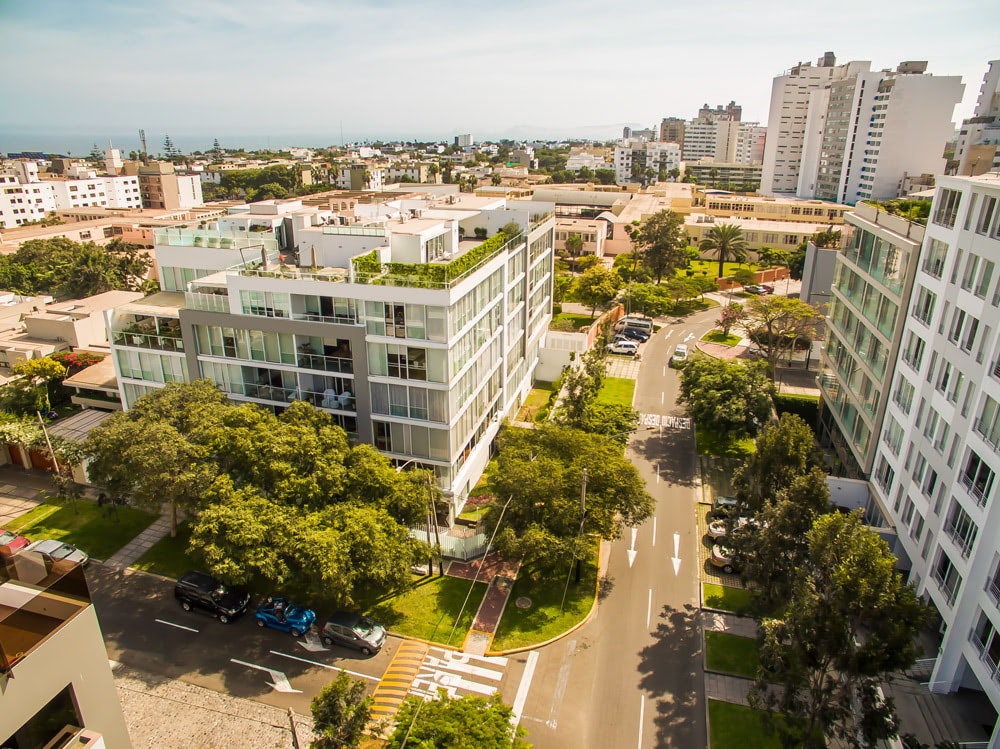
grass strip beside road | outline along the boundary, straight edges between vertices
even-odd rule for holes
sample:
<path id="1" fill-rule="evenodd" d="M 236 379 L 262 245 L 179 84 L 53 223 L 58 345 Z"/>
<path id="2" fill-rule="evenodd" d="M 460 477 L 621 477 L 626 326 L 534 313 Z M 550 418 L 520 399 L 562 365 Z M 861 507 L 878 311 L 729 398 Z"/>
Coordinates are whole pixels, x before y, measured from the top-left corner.
<path id="1" fill-rule="evenodd" d="M 569 572 L 569 568 L 541 570 L 523 566 L 512 590 L 491 647 L 492 652 L 525 647 L 541 643 L 553 638 L 572 628 L 586 617 L 592 608 L 596 594 L 598 567 L 598 546 L 595 542 L 593 554 L 582 562 L 580 583 L 570 578 L 565 605 L 560 613 L 560 607 Z M 516 602 L 521 596 L 531 600 L 530 608 L 517 608 Z"/>
<path id="2" fill-rule="evenodd" d="M 719 631 L 705 630 L 706 667 L 711 670 L 736 674 L 752 678 L 756 677 L 759 665 L 756 640 Z"/>
<path id="3" fill-rule="evenodd" d="M 755 447 L 754 439 L 750 437 L 736 437 L 729 434 L 723 435 L 712 429 L 696 424 L 696 434 L 697 452 L 702 455 L 709 455 L 721 458 L 727 457 L 742 458 L 754 453 Z"/>
<path id="4" fill-rule="evenodd" d="M 72 544 L 96 559 L 106 560 L 149 526 L 156 517 L 151 513 L 131 507 L 118 507 L 117 515 L 107 507 L 101 508 L 93 501 L 81 499 L 71 503 L 44 502 L 6 525 L 6 529 L 20 533 L 31 540 L 55 539 Z"/>
<path id="5" fill-rule="evenodd" d="M 718 330 L 712 330 L 705 334 L 701 339 L 702 341 L 724 345 L 732 347 L 736 345 L 741 340 L 739 336 L 728 334 L 728 335 Z"/>
<path id="6" fill-rule="evenodd" d="M 485 583 L 477 582 L 452 637 L 452 628 L 469 591 L 471 581 L 459 578 L 434 576 L 416 578 L 414 587 L 407 591 L 378 599 L 366 609 L 370 617 L 395 633 L 461 648 L 487 588 Z"/>
<path id="7" fill-rule="evenodd" d="M 625 378 L 618 378 L 608 377 L 604 379 L 602 387 L 597 397 L 595 402 L 612 405 L 623 405 L 631 407 L 636 383 L 635 379 Z"/>
<path id="8" fill-rule="evenodd" d="M 741 613 L 749 608 L 751 597 L 750 592 L 744 589 L 710 583 L 703 583 L 703 600 L 706 607 L 737 613 Z"/>
<path id="9" fill-rule="evenodd" d="M 201 565 L 198 557 L 187 552 L 191 534 L 191 526 L 185 522 L 178 525 L 176 537 L 166 536 L 151 547 L 133 566 L 134 568 L 176 579 L 191 569 L 199 569 Z"/>
<path id="10" fill-rule="evenodd" d="M 761 720 L 761 712 L 742 705 L 709 699 L 708 703 L 711 743 L 712 749 L 746 749 L 751 746 L 755 749 L 780 749 L 781 743 L 776 734 L 765 733 Z"/>

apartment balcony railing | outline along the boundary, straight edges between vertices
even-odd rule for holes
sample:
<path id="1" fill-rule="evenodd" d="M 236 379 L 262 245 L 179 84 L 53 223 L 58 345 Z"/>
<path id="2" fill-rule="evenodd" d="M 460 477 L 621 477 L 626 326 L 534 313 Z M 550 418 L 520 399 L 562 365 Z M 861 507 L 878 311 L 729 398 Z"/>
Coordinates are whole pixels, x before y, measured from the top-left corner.
<path id="1" fill-rule="evenodd" d="M 995 681 L 1000 682 L 1000 665 L 994 662 L 985 643 L 980 639 L 974 628 L 970 633 L 969 640 L 977 652 L 980 660 L 990 673 L 990 675 Z"/>
<path id="2" fill-rule="evenodd" d="M 317 407 L 326 409 L 356 412 L 357 408 L 356 403 L 356 398 L 349 393 L 337 393 L 333 389 L 329 389 L 321 393 L 305 390 L 300 390 L 301 399 L 311 403 Z"/>
<path id="3" fill-rule="evenodd" d="M 959 531 L 954 525 L 946 524 L 944 529 L 946 534 L 950 537 L 959 550 L 963 558 L 968 558 L 974 544 L 975 538 L 969 537 L 964 538 L 960 535 Z"/>
<path id="4" fill-rule="evenodd" d="M 258 232 L 245 232 L 214 230 L 201 230 L 170 227 L 172 228 L 154 229 L 154 243 L 158 245 L 203 247 L 239 250 L 247 250 L 262 249 L 269 252 L 277 252 L 277 241 L 274 236 Z"/>
<path id="5" fill-rule="evenodd" d="M 936 570 L 932 576 L 941 592 L 945 595 L 946 602 L 949 606 L 953 605 L 957 595 L 960 585 L 960 579 L 956 576 L 950 584 L 946 577 Z"/>
<path id="6" fill-rule="evenodd" d="M 363 236 L 368 237 L 386 237 L 386 229 L 382 227 L 356 226 L 347 226 L 329 225 L 322 227 L 322 233 L 329 235 Z"/>
<path id="7" fill-rule="evenodd" d="M 120 346 L 127 346 L 173 352 L 184 352 L 184 347 L 183 339 L 179 336 L 149 334 L 126 331 L 113 331 L 113 344 Z"/>
<path id="8" fill-rule="evenodd" d="M 194 292 L 185 292 L 185 307 L 191 309 L 225 313 L 230 312 L 228 293 L 224 294 L 209 294 Z"/>
<path id="9" fill-rule="evenodd" d="M 309 353 L 298 353 L 298 366 L 303 368 L 347 374 L 353 374 L 354 370 L 353 363 L 353 359 L 349 358 L 329 356 Z"/>
<path id="10" fill-rule="evenodd" d="M 984 506 L 986 502 L 988 494 L 988 488 L 981 487 L 975 482 L 973 478 L 963 473 L 961 477 L 961 482 L 968 492 L 977 502 L 980 507 Z"/>
<path id="11" fill-rule="evenodd" d="M 1000 605 L 1000 584 L 994 577 L 987 580 L 984 588 L 988 595 L 996 604 Z"/>
<path id="12" fill-rule="evenodd" d="M 340 268 L 323 268 L 301 267 L 290 265 L 277 265 L 269 263 L 267 266 L 241 267 L 233 269 L 240 275 L 248 277 L 299 280 L 310 280 L 326 282 L 344 282 L 348 281 L 346 269 Z"/>
<path id="13" fill-rule="evenodd" d="M 342 316 L 334 315 L 323 315 L 315 313 L 305 312 L 293 312 L 291 315 L 292 319 L 313 322 L 318 322 L 345 325 L 358 325 L 357 316 L 346 315 Z"/>
<path id="14" fill-rule="evenodd" d="M 291 403 L 297 400 L 309 402 L 318 407 L 327 409 L 356 412 L 356 398 L 348 393 L 337 393 L 331 389 L 321 393 L 306 390 L 298 388 L 287 388 L 276 386 L 245 383 L 241 385 L 233 382 L 229 391 L 246 397 L 283 403 Z"/>

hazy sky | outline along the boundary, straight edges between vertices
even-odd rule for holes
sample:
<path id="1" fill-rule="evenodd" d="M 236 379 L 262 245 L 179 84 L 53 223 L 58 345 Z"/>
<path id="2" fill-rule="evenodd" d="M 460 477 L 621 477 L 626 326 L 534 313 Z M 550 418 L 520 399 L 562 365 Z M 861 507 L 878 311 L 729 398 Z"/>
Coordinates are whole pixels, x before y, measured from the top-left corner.
<path id="1" fill-rule="evenodd" d="M 840 62 L 866 58 L 877 68 L 895 66 L 900 60 L 927 59 L 932 74 L 961 75 L 967 87 L 955 121 L 971 112 L 988 60 L 1000 58 L 1000 9 L 996 0 L 908 1 L 685 2 L 601 2 L 382 0 L 347 2 L 308 0 L 187 0 L 148 2 L 129 0 L 0 0 L 0 150 L 29 147 L 32 136 L 113 137 L 145 128 L 153 146 L 168 132 L 181 144 L 191 139 L 271 136 L 274 146 L 305 140 L 318 144 L 339 142 L 341 123 L 347 140 L 386 137 L 444 138 L 470 131 L 479 138 L 508 136 L 614 136 L 624 122 L 650 126 L 664 116 L 692 117 L 703 102 L 743 104 L 743 120 L 766 120 L 772 76 L 832 49 Z"/>

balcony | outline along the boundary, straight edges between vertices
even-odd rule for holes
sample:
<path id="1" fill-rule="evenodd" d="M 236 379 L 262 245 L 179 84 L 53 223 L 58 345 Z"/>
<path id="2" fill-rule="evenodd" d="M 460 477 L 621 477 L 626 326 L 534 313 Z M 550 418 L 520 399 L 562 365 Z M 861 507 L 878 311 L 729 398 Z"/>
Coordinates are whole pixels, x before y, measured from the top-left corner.
<path id="1" fill-rule="evenodd" d="M 5 674 L 68 621 L 89 606 L 91 601 L 83 569 L 79 564 L 55 559 L 36 552 L 24 552 L 0 563 L 0 674 Z"/>
<path id="2" fill-rule="evenodd" d="M 113 341 L 114 345 L 143 348 L 171 352 L 184 352 L 184 344 L 179 332 L 175 335 L 160 335 L 145 333 L 128 329 L 121 331 L 113 331 Z"/>
<path id="3" fill-rule="evenodd" d="M 981 486 L 975 481 L 973 477 L 963 472 L 960 480 L 962 484 L 966 489 L 970 496 L 972 496 L 980 507 L 984 506 L 986 502 L 990 488 L 989 485 L 985 486 Z"/>
<path id="4" fill-rule="evenodd" d="M 950 524 L 946 524 L 944 528 L 946 535 L 952 540 L 956 547 L 960 552 L 962 557 L 967 559 L 975 542 L 975 534 L 967 537 L 962 536 L 958 528 Z"/>
<path id="5" fill-rule="evenodd" d="M 961 579 L 957 574 L 949 578 L 949 577 L 941 573 L 940 570 L 935 570 L 932 576 L 944 596 L 948 606 L 953 605 L 957 596 L 961 583 Z"/>
<path id="6" fill-rule="evenodd" d="M 291 319 L 313 322 L 318 322 L 343 325 L 358 325 L 356 316 L 350 315 L 341 316 L 335 315 L 325 315 L 309 312 L 292 312 Z"/>
<path id="7" fill-rule="evenodd" d="M 185 307 L 188 309 L 201 310 L 213 312 L 228 313 L 230 310 L 228 293 L 215 294 L 211 294 L 195 292 L 185 292 Z"/>
<path id="8" fill-rule="evenodd" d="M 984 588 L 988 595 L 996 604 L 1000 605 L 1000 581 L 996 578 L 992 578 L 987 580 Z"/>
<path id="9" fill-rule="evenodd" d="M 353 359 L 349 358 L 329 356 L 310 353 L 300 352 L 298 355 L 298 366 L 302 368 L 345 374 L 353 374 L 354 370 L 353 365 Z"/>
<path id="10" fill-rule="evenodd" d="M 291 403 L 298 400 L 306 401 L 317 407 L 332 410 L 356 412 L 356 398 L 349 393 L 336 393 L 332 388 L 320 393 L 301 389 L 259 384 L 243 384 L 233 383 L 228 392 L 248 397 L 282 403 Z"/>
<path id="11" fill-rule="evenodd" d="M 247 232 L 172 228 L 154 229 L 154 241 L 156 245 L 200 247 L 239 250 L 263 250 L 269 253 L 277 252 L 277 240 L 273 235 L 256 232 Z"/>

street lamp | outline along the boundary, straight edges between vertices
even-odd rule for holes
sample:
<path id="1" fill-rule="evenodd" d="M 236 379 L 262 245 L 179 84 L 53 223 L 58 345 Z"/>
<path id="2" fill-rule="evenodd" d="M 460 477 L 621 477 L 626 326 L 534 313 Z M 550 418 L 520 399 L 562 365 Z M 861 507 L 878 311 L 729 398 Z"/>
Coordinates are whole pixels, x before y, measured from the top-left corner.
<path id="1" fill-rule="evenodd" d="M 429 514 L 428 519 L 433 518 L 433 522 L 439 567 L 439 575 L 444 577 L 442 553 L 436 509 L 434 505 L 433 496 L 433 490 L 429 474 L 427 477 L 428 499 Z M 413 458 L 396 467 L 395 472 L 398 474 L 402 472 L 403 468 L 412 463 L 416 463 L 417 459 Z M 433 565 L 433 558 L 429 559 L 428 573 L 432 575 Z M 427 528 L 428 544 L 430 540 L 430 529 L 431 525 L 428 521 Z"/>

